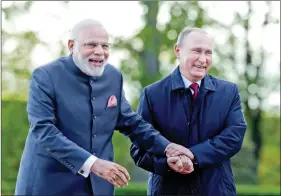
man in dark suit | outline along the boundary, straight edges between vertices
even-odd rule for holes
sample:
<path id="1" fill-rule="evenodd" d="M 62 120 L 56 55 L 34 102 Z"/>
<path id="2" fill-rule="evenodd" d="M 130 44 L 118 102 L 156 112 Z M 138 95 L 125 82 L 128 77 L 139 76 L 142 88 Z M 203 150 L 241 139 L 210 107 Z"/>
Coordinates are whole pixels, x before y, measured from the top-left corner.
<path id="1" fill-rule="evenodd" d="M 184 146 L 188 149 L 188 156 L 193 165 L 194 171 L 190 172 L 184 172 L 185 168 L 177 171 L 170 167 L 171 163 L 178 164 L 182 164 L 182 159 L 178 157 L 172 157 L 158 156 L 154 155 L 142 148 L 132 144 L 131 149 L 131 155 L 136 165 L 150 172 L 148 184 L 148 195 L 177 195 L 232 196 L 236 195 L 236 189 L 233 175 L 230 160 L 241 148 L 246 128 L 246 124 L 243 113 L 239 94 L 237 86 L 232 83 L 212 76 L 208 74 L 212 61 L 213 42 L 206 31 L 196 28 L 186 28 L 181 33 L 175 46 L 175 53 L 179 61 L 179 65 L 172 74 L 161 80 L 146 87 L 142 93 L 138 109 L 138 113 L 142 115 L 144 119 L 152 124 L 164 136 L 171 141 Z"/>
<path id="2" fill-rule="evenodd" d="M 112 137 L 114 130 L 121 130 L 122 134 L 128 136 L 135 145 L 144 149 L 148 152 L 160 156 L 177 154 L 186 153 L 186 148 L 170 142 L 132 110 L 124 95 L 122 74 L 113 66 L 107 63 L 109 55 L 109 37 L 107 32 L 99 22 L 92 20 L 83 20 L 72 28 L 72 36 L 68 43 L 71 54 L 39 67 L 33 71 L 30 85 L 27 109 L 30 126 L 20 165 L 15 191 L 15 195 L 114 195 L 114 186 L 122 187 L 127 184 L 130 177 L 126 169 L 113 162 L 114 158 L 112 142 Z"/>

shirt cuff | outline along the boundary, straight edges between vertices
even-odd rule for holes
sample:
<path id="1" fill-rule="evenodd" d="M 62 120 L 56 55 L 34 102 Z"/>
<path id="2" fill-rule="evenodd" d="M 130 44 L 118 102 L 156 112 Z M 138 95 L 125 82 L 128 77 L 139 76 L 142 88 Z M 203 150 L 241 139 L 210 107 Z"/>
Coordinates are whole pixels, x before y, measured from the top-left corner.
<path id="1" fill-rule="evenodd" d="M 98 158 L 92 155 L 85 161 L 85 162 L 78 172 L 80 174 L 86 178 L 88 177 L 91 171 L 91 168 L 92 166 Z"/>

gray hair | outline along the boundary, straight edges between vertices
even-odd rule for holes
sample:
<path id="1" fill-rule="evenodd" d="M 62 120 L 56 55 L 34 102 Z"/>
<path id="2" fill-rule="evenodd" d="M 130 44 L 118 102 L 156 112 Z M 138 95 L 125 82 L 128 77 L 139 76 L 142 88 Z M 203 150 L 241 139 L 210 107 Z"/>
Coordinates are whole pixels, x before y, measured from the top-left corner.
<path id="1" fill-rule="evenodd" d="M 78 38 L 77 37 L 81 30 L 89 27 L 100 27 L 104 28 L 102 24 L 102 23 L 99 22 L 99 21 L 91 19 L 85 19 L 81 21 L 74 25 L 73 29 L 72 27 L 70 38 L 73 40 Z"/>
<path id="2" fill-rule="evenodd" d="M 202 32 L 208 34 L 206 31 L 200 28 L 189 28 L 187 27 L 183 29 L 179 35 L 177 41 L 177 45 L 181 47 L 183 43 L 183 40 L 192 32 L 199 31 L 197 32 Z"/>

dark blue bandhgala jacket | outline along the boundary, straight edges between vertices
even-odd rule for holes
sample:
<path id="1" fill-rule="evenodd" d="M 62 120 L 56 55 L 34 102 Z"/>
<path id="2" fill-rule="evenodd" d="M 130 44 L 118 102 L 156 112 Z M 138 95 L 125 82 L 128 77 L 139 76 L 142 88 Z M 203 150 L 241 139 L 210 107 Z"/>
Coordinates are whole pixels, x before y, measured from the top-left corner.
<path id="1" fill-rule="evenodd" d="M 145 148 L 152 153 L 164 156 L 164 151 L 169 142 L 132 110 L 124 95 L 123 88 L 122 76 L 121 72 L 108 63 L 105 68 L 104 73 L 101 77 L 90 77 L 80 71 L 73 61 L 71 56 L 60 58 L 52 62 L 37 68 L 33 71 L 31 80 L 27 105 L 27 110 L 30 127 L 23 152 L 20 164 L 15 191 L 15 195 L 59 195 L 63 196 L 74 195 L 96 195 L 114 195 L 114 186 L 107 181 L 93 173 L 87 179 L 82 176 L 78 172 L 81 167 L 91 154 L 105 160 L 114 161 L 114 154 L 112 142 L 112 136 L 115 130 L 120 130 L 124 135 L 128 136 L 135 145 Z M 114 107 L 107 107 L 108 101 L 111 96 L 115 96 L 118 104 Z M 89 180 L 92 186 L 88 185 Z"/>

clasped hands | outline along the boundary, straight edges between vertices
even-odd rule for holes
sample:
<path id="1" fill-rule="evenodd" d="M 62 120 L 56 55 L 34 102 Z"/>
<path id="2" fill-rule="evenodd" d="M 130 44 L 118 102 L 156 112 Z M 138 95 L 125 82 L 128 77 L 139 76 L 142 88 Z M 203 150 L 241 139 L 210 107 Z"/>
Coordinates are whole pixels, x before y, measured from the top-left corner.
<path id="1" fill-rule="evenodd" d="M 172 169 L 176 172 L 183 174 L 189 174 L 194 171 L 194 168 L 192 160 L 194 159 L 194 156 L 192 152 L 188 149 L 182 146 L 177 144 L 171 143 L 171 144 L 167 146 L 166 150 L 165 150 L 167 158 L 167 163 L 171 169 Z"/>
<path id="2" fill-rule="evenodd" d="M 101 159 L 97 159 L 91 168 L 91 172 L 92 172 L 98 176 L 106 180 L 112 184 L 117 187 L 123 187 L 127 185 L 130 178 L 128 171 L 123 167 L 113 162 Z M 167 162 L 170 168 L 177 172 L 184 174 L 188 174 L 192 172 L 194 170 L 192 161 L 194 156 L 193 155 L 191 151 L 184 147 L 180 145 L 174 143 L 171 143 L 166 147 L 165 152 L 166 156 L 168 157 Z"/>

